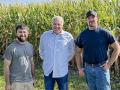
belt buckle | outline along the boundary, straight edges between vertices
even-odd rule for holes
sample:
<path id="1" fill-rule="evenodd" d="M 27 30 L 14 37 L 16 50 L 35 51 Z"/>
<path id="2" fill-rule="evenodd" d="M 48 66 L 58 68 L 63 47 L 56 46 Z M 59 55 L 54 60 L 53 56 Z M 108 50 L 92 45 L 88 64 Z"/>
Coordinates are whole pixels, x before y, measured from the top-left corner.
<path id="1" fill-rule="evenodd" d="M 91 64 L 92 67 L 94 67 L 94 64 Z"/>

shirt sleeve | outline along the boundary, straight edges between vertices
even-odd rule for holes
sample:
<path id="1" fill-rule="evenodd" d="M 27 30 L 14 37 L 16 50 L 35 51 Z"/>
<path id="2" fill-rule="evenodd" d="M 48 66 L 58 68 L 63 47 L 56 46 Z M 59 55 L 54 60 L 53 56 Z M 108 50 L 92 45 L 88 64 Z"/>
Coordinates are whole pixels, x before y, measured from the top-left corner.
<path id="1" fill-rule="evenodd" d="M 70 54 L 69 59 L 70 61 L 73 57 L 75 53 L 75 45 L 74 40 L 71 34 L 70 38 L 71 38 L 69 42 L 69 52 Z"/>
<path id="2" fill-rule="evenodd" d="M 6 47 L 8 48 L 6 49 L 4 54 L 3 57 L 3 58 L 8 60 L 12 60 L 12 52 L 10 47 Z"/>
<path id="3" fill-rule="evenodd" d="M 39 54 L 42 60 L 44 59 L 44 53 L 43 55 L 44 50 L 43 39 L 43 34 L 40 38 L 39 49 Z"/>
<path id="4" fill-rule="evenodd" d="M 108 31 L 106 34 L 107 39 L 106 37 L 107 41 L 108 42 L 106 43 L 111 44 L 115 42 L 115 38 L 116 37 L 112 36 L 112 33 L 111 35 Z"/>
<path id="5" fill-rule="evenodd" d="M 82 39 L 81 40 L 81 35 L 79 35 L 75 41 L 75 45 L 79 47 L 79 48 L 83 48 Z"/>

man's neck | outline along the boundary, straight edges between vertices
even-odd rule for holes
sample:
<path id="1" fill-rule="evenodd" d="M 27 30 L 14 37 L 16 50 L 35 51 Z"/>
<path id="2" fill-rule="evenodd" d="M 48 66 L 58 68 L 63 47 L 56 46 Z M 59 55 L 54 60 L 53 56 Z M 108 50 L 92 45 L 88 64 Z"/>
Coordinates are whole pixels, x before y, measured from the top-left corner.
<path id="1" fill-rule="evenodd" d="M 55 32 L 53 29 L 53 31 L 56 35 L 61 34 L 62 34 L 63 30 L 59 31 L 60 32 Z"/>
<path id="2" fill-rule="evenodd" d="M 22 42 L 17 39 L 16 40 L 17 42 L 21 44 L 25 44 L 26 42 L 27 41 Z"/>
<path id="3" fill-rule="evenodd" d="M 89 30 L 96 30 L 98 27 L 99 26 L 91 27 L 89 25 L 88 29 L 89 27 Z"/>

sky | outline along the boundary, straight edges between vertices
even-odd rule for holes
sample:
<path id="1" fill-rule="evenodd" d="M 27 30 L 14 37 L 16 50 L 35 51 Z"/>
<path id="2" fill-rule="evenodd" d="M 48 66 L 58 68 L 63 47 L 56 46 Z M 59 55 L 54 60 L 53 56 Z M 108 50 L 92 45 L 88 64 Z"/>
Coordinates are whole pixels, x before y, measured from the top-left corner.
<path id="1" fill-rule="evenodd" d="M 36 3 L 40 3 L 49 2 L 51 0 L 0 0 L 0 4 L 5 5 L 3 4 L 7 5 L 19 3 L 17 4 L 23 4 Z"/>
<path id="2" fill-rule="evenodd" d="M 36 3 L 40 3 L 49 2 L 53 0 L 0 0 L 0 4 L 5 5 L 12 5 L 18 3 L 19 4 L 23 4 Z M 111 2 L 113 0 L 108 0 Z M 84 1 L 85 0 L 83 0 L 83 1 Z"/>

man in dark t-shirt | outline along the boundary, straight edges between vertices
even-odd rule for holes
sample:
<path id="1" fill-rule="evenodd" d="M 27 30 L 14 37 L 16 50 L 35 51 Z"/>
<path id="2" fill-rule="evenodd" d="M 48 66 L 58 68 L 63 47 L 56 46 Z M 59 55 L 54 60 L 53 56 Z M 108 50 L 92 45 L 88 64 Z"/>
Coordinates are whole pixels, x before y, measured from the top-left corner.
<path id="1" fill-rule="evenodd" d="M 100 28 L 98 25 L 98 20 L 97 13 L 94 11 L 88 11 L 86 15 L 87 20 L 88 28 L 87 28 L 82 32 L 80 34 L 77 38 L 75 42 L 76 46 L 76 57 L 77 67 L 79 71 L 79 75 L 82 76 L 86 75 L 85 76 L 88 86 L 89 90 L 111 90 L 110 83 L 110 78 L 109 69 L 110 67 L 114 62 L 117 58 L 120 51 L 119 49 L 119 45 L 117 41 L 115 40 L 113 36 L 104 29 Z M 113 49 L 114 49 L 112 53 L 111 58 L 108 58 L 107 51 L 108 53 L 108 47 L 110 44 Z"/>

